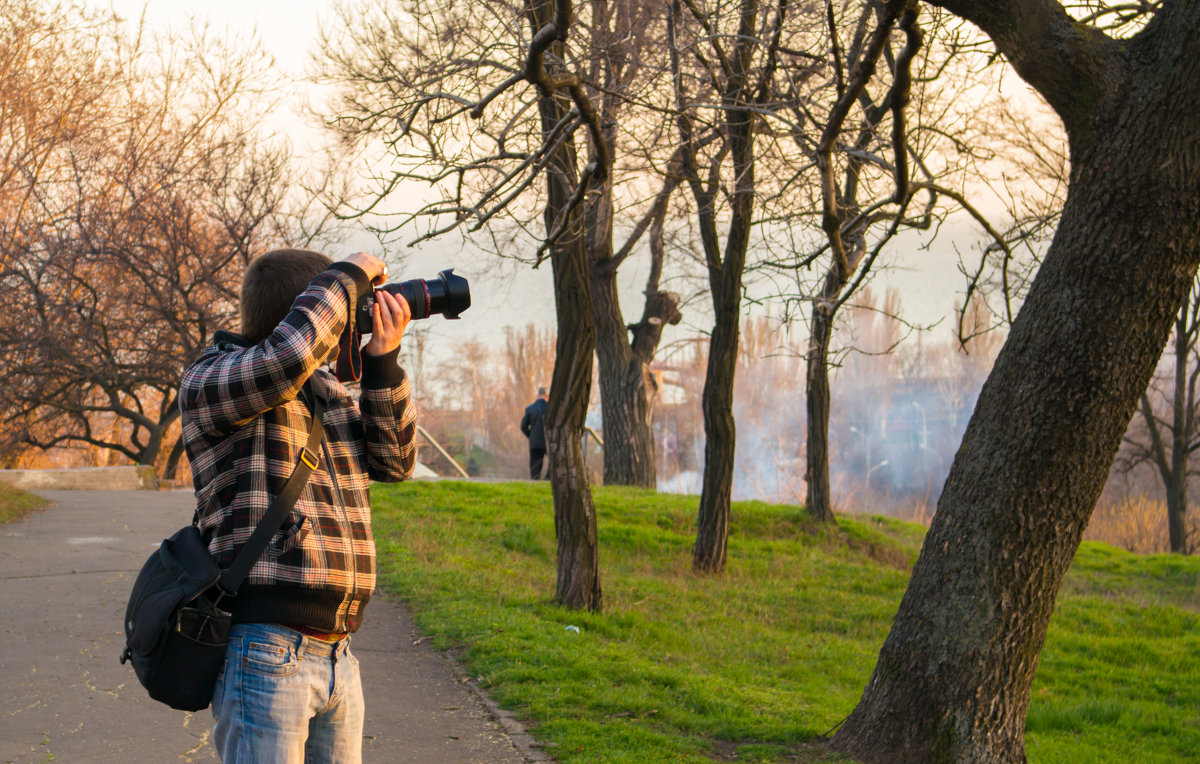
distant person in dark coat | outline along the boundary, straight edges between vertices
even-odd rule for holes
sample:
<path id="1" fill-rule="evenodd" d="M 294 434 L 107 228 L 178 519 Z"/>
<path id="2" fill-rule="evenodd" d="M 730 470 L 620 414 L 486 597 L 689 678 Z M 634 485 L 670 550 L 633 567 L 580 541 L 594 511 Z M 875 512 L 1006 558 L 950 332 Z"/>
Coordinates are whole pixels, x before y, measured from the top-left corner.
<path id="1" fill-rule="evenodd" d="M 546 452 L 546 442 L 544 424 L 544 419 L 548 406 L 546 387 L 541 387 L 538 391 L 538 398 L 525 409 L 520 425 L 521 430 L 529 440 L 530 464 L 530 471 L 531 479 L 536 480 L 541 479 Z"/>

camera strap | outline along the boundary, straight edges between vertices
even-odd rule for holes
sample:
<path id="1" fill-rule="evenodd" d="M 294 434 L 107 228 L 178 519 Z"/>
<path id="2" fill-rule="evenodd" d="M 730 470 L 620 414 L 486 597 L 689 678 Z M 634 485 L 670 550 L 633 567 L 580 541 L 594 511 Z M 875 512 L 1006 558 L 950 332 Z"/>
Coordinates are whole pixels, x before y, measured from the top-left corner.
<path id="1" fill-rule="evenodd" d="M 353 320 L 349 321 L 339 340 L 339 352 L 336 363 L 335 371 L 337 379 L 342 382 L 356 382 L 360 380 L 362 375 L 362 364 L 360 347 L 361 341 L 361 336 Z"/>

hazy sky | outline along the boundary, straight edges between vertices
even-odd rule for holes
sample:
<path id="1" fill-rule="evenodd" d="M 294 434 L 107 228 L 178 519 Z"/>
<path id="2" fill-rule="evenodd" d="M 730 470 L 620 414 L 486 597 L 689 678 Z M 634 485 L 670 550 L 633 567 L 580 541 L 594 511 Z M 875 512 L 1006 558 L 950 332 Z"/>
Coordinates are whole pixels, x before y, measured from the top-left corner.
<path id="1" fill-rule="evenodd" d="M 130 20 L 138 18 L 144 9 L 147 22 L 154 28 L 186 29 L 192 18 L 205 19 L 211 22 L 215 31 L 227 30 L 232 35 L 247 36 L 256 31 L 266 48 L 272 52 L 280 66 L 296 74 L 302 72 L 318 29 L 319 18 L 335 5 L 328 0 L 205 0 L 201 2 L 181 0 L 92 0 L 95 7 L 109 7 Z"/>

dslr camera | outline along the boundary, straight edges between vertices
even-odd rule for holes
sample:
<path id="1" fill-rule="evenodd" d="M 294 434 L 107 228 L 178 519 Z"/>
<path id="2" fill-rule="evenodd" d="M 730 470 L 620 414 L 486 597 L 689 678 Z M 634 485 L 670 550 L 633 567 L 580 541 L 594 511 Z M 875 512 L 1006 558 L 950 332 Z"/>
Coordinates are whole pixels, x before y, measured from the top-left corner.
<path id="1" fill-rule="evenodd" d="M 470 307 L 471 300 L 468 282 L 465 278 L 454 274 L 452 268 L 441 271 L 435 279 L 428 280 L 418 279 L 381 285 L 375 291 L 384 291 L 403 296 L 410 306 L 412 319 L 423 319 L 440 312 L 448 319 L 458 319 L 463 311 Z M 369 334 L 372 330 L 372 310 L 375 300 L 374 293 L 367 293 L 360 298 L 356 307 L 356 323 L 359 334 Z"/>

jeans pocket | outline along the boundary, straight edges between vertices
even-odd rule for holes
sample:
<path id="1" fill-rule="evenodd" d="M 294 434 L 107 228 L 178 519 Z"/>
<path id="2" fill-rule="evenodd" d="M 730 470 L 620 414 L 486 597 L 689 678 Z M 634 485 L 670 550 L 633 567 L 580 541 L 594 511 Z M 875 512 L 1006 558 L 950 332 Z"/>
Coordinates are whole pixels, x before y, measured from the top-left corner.
<path id="1" fill-rule="evenodd" d="M 268 676 L 285 676 L 293 674 L 299 669 L 299 662 L 290 646 L 266 642 L 254 641 L 247 641 L 243 664 L 244 668 L 250 672 Z"/>

